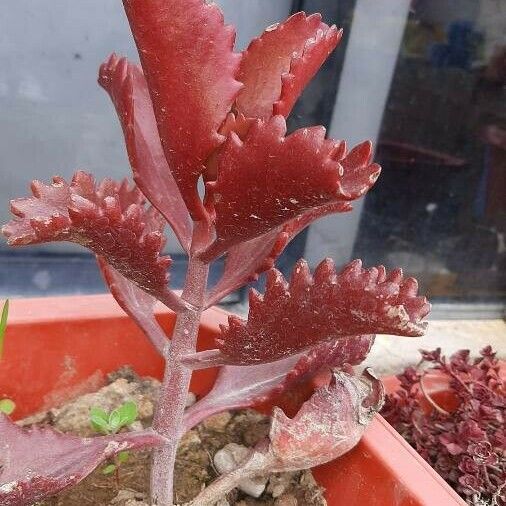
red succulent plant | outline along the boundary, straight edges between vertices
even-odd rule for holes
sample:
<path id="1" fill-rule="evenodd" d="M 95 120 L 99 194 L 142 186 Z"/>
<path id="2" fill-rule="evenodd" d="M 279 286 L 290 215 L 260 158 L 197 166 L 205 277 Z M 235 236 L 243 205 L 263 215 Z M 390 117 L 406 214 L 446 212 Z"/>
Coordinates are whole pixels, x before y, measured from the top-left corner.
<path id="1" fill-rule="evenodd" d="M 417 296 L 417 283 L 397 269 L 388 274 L 382 266 L 366 270 L 355 260 L 339 272 L 330 260 L 323 261 L 312 274 L 303 259 L 296 265 L 289 283 L 272 265 L 296 233 L 323 215 L 351 211 L 351 202 L 365 194 L 377 179 L 381 168 L 372 161 L 372 145 L 367 141 L 348 151 L 344 141 L 326 138 L 324 127 L 307 127 L 286 135 L 286 119 L 300 94 L 342 37 L 340 31 L 323 23 L 319 15 L 295 14 L 284 22 L 270 27 L 243 52 L 234 52 L 235 29 L 225 25 L 219 7 L 204 0 L 123 0 L 142 66 L 112 54 L 99 70 L 99 83 L 111 97 L 122 127 L 135 185 L 106 180 L 98 184 L 85 172 L 77 172 L 70 184 L 57 176 L 50 185 L 32 182 L 32 196 L 11 202 L 14 219 L 2 229 L 11 246 L 63 240 L 75 242 L 93 251 L 113 295 L 165 358 L 166 370 L 151 432 L 135 438 L 135 445 L 156 445 L 151 482 L 152 503 L 161 506 L 173 505 L 173 470 L 177 445 L 183 431 L 213 413 L 276 398 L 325 371 L 327 379 L 291 420 L 276 409 L 269 438 L 258 446 L 241 469 L 224 476 L 207 488 L 194 504 L 214 504 L 220 494 L 234 486 L 238 476 L 277 470 L 306 468 L 338 457 L 355 445 L 384 398 L 380 384 L 369 372 L 357 377 L 350 368 L 364 360 L 378 332 L 417 337 L 423 333 L 429 306 L 425 298 Z M 103 440 L 85 441 L 55 434 L 48 430 L 21 433 L 5 418 L 1 420 L 0 497 L 2 504 L 29 504 L 81 479 L 111 453 Z M 251 292 L 249 319 L 231 318 L 218 337 L 216 350 L 196 354 L 197 334 L 202 311 L 268 270 L 265 295 Z M 190 259 L 182 295 L 168 288 L 170 259 L 163 255 L 165 225 L 170 226 Z M 222 366 L 213 390 L 185 413 L 184 409 L 192 368 Z M 152 314 L 157 299 L 178 313 L 170 342 Z M 25 440 L 52 447 L 46 458 L 28 471 L 23 445 Z M 207 287 L 209 264 L 223 255 L 225 259 L 222 277 L 214 286 Z M 197 183 L 202 179 L 206 194 L 200 199 Z"/>

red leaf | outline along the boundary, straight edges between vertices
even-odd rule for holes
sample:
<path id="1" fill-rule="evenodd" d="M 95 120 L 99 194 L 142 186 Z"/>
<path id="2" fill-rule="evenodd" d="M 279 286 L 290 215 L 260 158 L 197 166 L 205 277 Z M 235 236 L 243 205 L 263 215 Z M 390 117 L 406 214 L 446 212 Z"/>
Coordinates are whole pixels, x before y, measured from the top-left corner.
<path id="1" fill-rule="evenodd" d="M 374 335 L 365 335 L 361 336 L 353 336 L 345 337 L 322 343 L 312 348 L 305 354 L 301 356 L 294 368 L 286 377 L 285 379 L 271 395 L 278 395 L 288 390 L 294 385 L 305 381 L 313 377 L 325 368 L 330 369 L 339 369 L 346 365 L 354 366 L 363 362 L 367 356 L 374 342 Z"/>
<path id="2" fill-rule="evenodd" d="M 107 263 L 103 257 L 97 256 L 97 260 L 99 267 L 111 293 L 120 306 L 137 324 L 159 352 L 163 355 L 167 339 L 166 334 L 156 320 L 154 313 L 154 308 L 156 304 L 156 299 L 136 286 Z"/>
<path id="3" fill-rule="evenodd" d="M 244 52 L 237 79 L 245 85 L 237 97 L 236 106 L 238 111 L 249 117 L 267 120 L 274 114 L 283 114 L 286 118 L 296 100 L 306 85 L 312 78 L 339 41 L 340 35 L 335 26 L 329 27 L 321 21 L 321 17 L 318 13 L 307 17 L 302 11 L 290 17 L 283 23 L 269 27 L 259 38 L 254 39 Z"/>
<path id="4" fill-rule="evenodd" d="M 220 279 L 208 294 L 206 307 L 210 307 L 218 302 L 225 296 L 249 282 L 256 280 L 261 273 L 273 267 L 275 261 L 281 254 L 290 241 L 299 233 L 317 219 L 326 215 L 338 212 L 346 212 L 351 210 L 351 204 L 338 202 L 308 211 L 285 224 L 281 227 L 249 241 L 233 246 L 227 254 L 224 270 Z"/>
<path id="5" fill-rule="evenodd" d="M 242 114 L 235 112 L 230 112 L 227 116 L 219 131 L 219 132 L 224 138 L 233 132 L 242 140 L 245 138 L 250 128 L 255 122 L 255 118 L 245 118 Z M 214 151 L 206 163 L 206 179 L 211 181 L 216 179 L 218 167 L 218 160 L 221 148 Z"/>
<path id="6" fill-rule="evenodd" d="M 203 398 L 185 411 L 184 430 L 189 430 L 206 418 L 214 414 L 227 410 L 247 407 L 265 400 L 270 397 L 272 390 L 279 386 L 286 376 L 295 366 L 300 356 L 295 355 L 276 362 L 250 366 L 225 366 L 221 367 L 217 378 L 211 391 Z"/>
<path id="7" fill-rule="evenodd" d="M 141 69 L 124 58 L 119 58 L 113 53 L 108 60 L 100 66 L 98 83 L 108 92 L 115 107 L 123 129 L 127 150 L 132 168 L 134 179 L 138 187 L 148 199 L 160 212 L 171 226 L 184 249 L 189 252 L 192 232 L 192 224 L 185 205 L 165 157 L 161 143 L 147 84 Z"/>
<path id="8" fill-rule="evenodd" d="M 367 370 L 361 378 L 335 370 L 331 384 L 316 390 L 311 399 L 305 403 L 293 419 L 287 418 L 283 412 L 276 408 L 274 412 L 269 436 L 270 440 L 270 453 L 276 457 L 278 464 L 274 468 L 278 471 L 306 469 L 331 461 L 348 452 L 358 443 L 370 421 L 383 404 L 384 394 L 381 382 Z"/>
<path id="9" fill-rule="evenodd" d="M 292 59 L 289 73 L 282 75 L 282 86 L 280 98 L 274 105 L 273 110 L 274 115 L 280 114 L 287 118 L 293 107 L 307 85 L 311 81 L 325 61 L 339 43 L 342 37 L 342 30 L 338 30 L 333 26 L 327 30 L 318 30 L 314 37 L 308 40 L 303 52 Z"/>
<path id="10" fill-rule="evenodd" d="M 370 164 L 372 145 L 368 142 L 358 146 L 342 159 L 344 143 L 325 138 L 325 129 L 321 127 L 301 129 L 286 137 L 286 124 L 283 117 L 277 116 L 266 122 L 258 121 L 250 129 L 243 143 L 233 132 L 222 149 L 219 159 L 217 181 L 207 183 L 209 201 L 215 206 L 217 239 L 202 257 L 208 260 L 219 255 L 236 244 L 247 241 L 264 234 L 310 210 L 334 203 L 354 200 L 364 194 L 377 179 L 381 168 L 375 164 Z"/>
<path id="11" fill-rule="evenodd" d="M 147 9 L 145 0 L 123 0 L 124 5 L 137 46 L 142 64 L 148 83 L 164 151 L 172 172 L 190 212 L 196 218 L 202 218 L 204 213 L 197 191 L 197 180 L 204 171 L 204 164 L 213 151 L 221 144 L 223 138 L 218 131 L 230 109 L 241 86 L 235 78 L 239 65 L 241 56 L 233 53 L 235 32 L 232 27 L 224 25 L 223 16 L 217 5 L 201 0 L 151 0 Z"/>
<path id="12" fill-rule="evenodd" d="M 422 335 L 427 325 L 420 320 L 430 311 L 430 306 L 424 297 L 417 297 L 417 282 L 412 278 L 403 279 L 401 270 L 395 270 L 388 277 L 383 266 L 366 270 L 362 269 L 360 261 L 351 262 L 337 275 L 332 261 L 327 259 L 318 266 L 313 277 L 305 261 L 299 261 L 294 270 L 289 286 L 279 271 L 272 269 L 268 274 L 265 296 L 252 289 L 250 293 L 250 308 L 247 322 L 235 316 L 229 317 L 229 327 L 222 326 L 222 333 L 217 342 L 222 353 L 230 363 L 245 364 L 273 361 L 305 349 L 318 343 L 352 335 L 373 334 L 377 333 L 416 336 Z"/>
<path id="13" fill-rule="evenodd" d="M 274 399 L 304 382 L 309 381 L 323 369 L 342 368 L 345 364 L 357 365 L 365 359 L 373 343 L 373 336 L 351 336 L 319 345 L 304 354 L 293 355 L 278 361 L 262 364 L 243 366 L 226 365 L 221 368 L 211 391 L 185 412 L 185 430 L 189 430 L 206 418 L 214 414 L 227 410 L 248 407 Z"/>
<path id="14" fill-rule="evenodd" d="M 227 254 L 222 276 L 209 292 L 206 301 L 206 307 L 210 307 L 222 300 L 225 296 L 249 282 L 256 279 L 260 273 L 272 267 L 274 261 L 284 248 L 288 241 L 282 240 L 282 247 L 277 247 L 281 234 L 278 228 L 261 236 L 246 242 L 233 246 Z"/>
<path id="15" fill-rule="evenodd" d="M 3 506 L 17 506 L 30 505 L 79 482 L 89 474 L 103 461 L 123 451 L 157 446 L 164 443 L 165 439 L 150 430 L 92 438 L 80 438 L 75 436 L 62 434 L 46 428 L 35 427 L 29 430 L 24 430 L 13 423 L 5 416 L 0 414 L 0 501 Z"/>
<path id="16" fill-rule="evenodd" d="M 105 257 L 110 265 L 142 289 L 161 300 L 170 307 L 176 309 L 181 308 L 181 300 L 167 288 L 168 277 L 167 270 L 171 263 L 170 257 L 160 257 L 165 241 L 163 234 L 164 221 L 154 208 L 145 209 L 143 196 L 134 186 L 131 190 L 126 181 L 120 183 L 107 179 L 96 185 L 91 175 L 77 171 L 69 185 L 60 177 L 53 178 L 53 183 L 49 186 L 37 181 L 32 182 L 33 196 L 12 201 L 11 210 L 16 217 L 1 229 L 11 245 L 21 245 L 55 241 L 70 241 L 87 247 L 98 255 Z"/>
<path id="17" fill-rule="evenodd" d="M 204 490 L 197 499 L 198 504 L 214 504 L 222 496 L 234 487 L 239 485 L 241 480 L 281 472 L 303 470 L 329 462 L 348 452 L 358 443 L 369 423 L 383 404 L 384 392 L 382 383 L 367 369 L 360 378 L 338 371 L 334 373 L 331 383 L 315 391 L 311 398 L 303 404 L 293 419 L 288 418 L 279 408 L 275 408 L 270 430 L 269 437 L 262 440 L 242 458 L 239 464 L 233 471 L 224 475 Z"/>

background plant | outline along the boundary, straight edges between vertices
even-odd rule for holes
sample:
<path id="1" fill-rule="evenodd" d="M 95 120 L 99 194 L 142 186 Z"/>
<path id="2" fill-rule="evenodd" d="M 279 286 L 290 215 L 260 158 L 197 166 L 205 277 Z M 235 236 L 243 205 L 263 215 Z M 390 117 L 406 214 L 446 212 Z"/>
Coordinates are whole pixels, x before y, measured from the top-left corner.
<path id="1" fill-rule="evenodd" d="M 461 350 L 447 358 L 442 356 L 440 347 L 433 351 L 421 351 L 422 359 L 418 367 L 409 367 L 399 376 L 400 388 L 396 393 L 388 395 L 382 414 L 446 481 L 452 485 L 471 505 L 485 505 L 502 506 L 506 504 L 506 386 L 500 363 L 489 345 L 482 350 L 478 358 L 472 359 L 468 350 Z M 424 381 L 436 370 L 447 378 L 452 397 L 448 400 L 451 408 L 439 405 L 424 388 Z M 424 400 L 429 402 L 431 409 L 427 410 Z"/>
<path id="2" fill-rule="evenodd" d="M 288 281 L 272 265 L 292 238 L 316 219 L 331 213 L 351 211 L 351 202 L 364 195 L 380 175 L 380 167 L 372 161 L 372 144 L 367 141 L 349 150 L 344 141 L 326 138 L 323 126 L 303 128 L 287 135 L 286 119 L 300 94 L 341 38 L 341 32 L 323 23 L 320 16 L 299 13 L 268 29 L 242 53 L 234 52 L 235 29 L 225 25 L 219 7 L 203 0 L 124 0 L 124 4 L 143 68 L 113 54 L 99 69 L 99 83 L 110 95 L 122 125 L 135 185 L 107 179 L 97 184 L 87 172 L 77 172 L 70 183 L 56 176 L 50 186 L 34 180 L 31 197 L 12 201 L 13 220 L 2 229 L 11 246 L 61 240 L 75 242 L 93 250 L 114 297 L 165 358 L 165 374 L 151 431 L 105 436 L 108 446 L 84 444 L 61 434 L 45 454 L 40 476 L 26 475 L 28 457 L 23 454 L 15 428 L 8 429 L 18 443 L 5 438 L 0 447 L 8 456 L 2 469 L 0 495 L 6 504 L 25 504 L 77 482 L 102 460 L 127 449 L 120 445 L 156 444 L 152 468 L 151 503 L 162 506 L 173 505 L 173 472 L 178 442 L 183 432 L 212 413 L 269 400 L 325 371 L 328 379 L 290 420 L 280 409 L 274 411 L 270 437 L 254 448 L 239 468 L 213 483 L 195 500 L 195 504 L 212 504 L 244 477 L 275 471 L 302 469 L 334 459 L 354 447 L 383 400 L 381 384 L 370 371 L 353 375 L 347 364 L 358 364 L 366 357 L 376 333 L 422 336 L 429 307 L 425 298 L 417 296 L 417 282 L 403 276 L 400 268 L 388 273 L 382 265 L 365 271 L 357 260 L 338 272 L 330 260 L 323 261 L 312 273 L 303 259 L 297 263 Z M 216 339 L 216 350 L 196 352 L 201 312 L 267 271 L 266 293 L 251 292 L 248 320 L 232 317 Z M 163 255 L 165 225 L 169 224 L 189 257 L 184 291 L 180 295 L 168 288 L 170 259 Z M 209 395 L 184 412 L 192 369 L 220 366 L 219 378 Z M 170 343 L 152 313 L 157 299 L 178 314 Z M 209 264 L 225 257 L 222 278 L 208 288 Z M 40 445 L 53 434 L 35 430 L 22 436 Z M 51 463 L 65 454 L 68 472 Z M 205 196 L 199 197 L 198 182 L 204 182 Z"/>

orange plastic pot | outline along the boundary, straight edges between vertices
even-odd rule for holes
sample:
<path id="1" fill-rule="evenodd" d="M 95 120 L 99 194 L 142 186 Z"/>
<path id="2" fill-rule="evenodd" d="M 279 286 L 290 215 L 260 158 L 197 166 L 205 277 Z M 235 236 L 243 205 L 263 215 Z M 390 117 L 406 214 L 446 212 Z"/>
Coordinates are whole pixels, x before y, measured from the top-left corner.
<path id="1" fill-rule="evenodd" d="M 161 377 L 163 362 L 136 326 L 121 310 L 109 295 L 86 296 L 16 300 L 12 301 L 3 359 L 0 365 L 0 398 L 9 397 L 17 403 L 16 416 L 21 417 L 60 404 L 73 397 L 95 389 L 103 383 L 106 374 L 128 363 L 140 374 Z M 459 497 L 381 416 L 377 416 L 356 448 L 343 457 L 315 470 L 316 479 L 325 487 L 328 504 L 332 506 L 429 506 L 466 505 Z M 212 347 L 219 323 L 226 322 L 227 312 L 213 308 L 204 313 L 200 329 L 199 348 L 204 349 Z M 191 390 L 198 395 L 204 395 L 213 384 L 216 370 L 197 371 L 192 378 Z M 156 316 L 167 331 L 171 331 L 174 323 L 174 315 L 161 307 Z"/>

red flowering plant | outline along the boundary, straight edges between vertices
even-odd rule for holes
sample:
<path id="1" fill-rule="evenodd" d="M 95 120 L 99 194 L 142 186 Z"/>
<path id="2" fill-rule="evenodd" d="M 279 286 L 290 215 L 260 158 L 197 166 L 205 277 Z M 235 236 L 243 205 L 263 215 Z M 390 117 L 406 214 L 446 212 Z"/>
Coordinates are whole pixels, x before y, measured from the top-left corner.
<path id="1" fill-rule="evenodd" d="M 506 382 L 501 374 L 500 363 L 489 345 L 480 352 L 480 357 L 471 360 L 469 350 L 460 350 L 448 359 L 442 355 L 439 348 L 431 352 L 421 351 L 422 359 L 418 368 L 410 367 L 398 376 L 400 387 L 397 392 L 387 395 L 382 414 L 445 480 L 472 505 L 504 506 L 506 502 Z M 451 398 L 447 398 L 444 408 L 427 390 L 423 383 L 436 371 L 446 379 Z"/>
<path id="2" fill-rule="evenodd" d="M 113 100 L 123 130 L 135 185 L 106 179 L 98 184 L 88 173 L 77 172 L 70 182 L 56 176 L 50 186 L 34 180 L 31 196 L 12 201 L 13 220 L 2 229 L 11 246 L 64 240 L 92 249 L 114 297 L 165 358 L 166 370 L 151 430 L 84 440 L 43 430 L 21 431 L 6 418 L 1 418 L 0 465 L 0 497 L 2 504 L 29 504 L 79 481 L 103 460 L 130 447 L 154 446 L 151 486 L 152 505 L 173 505 L 173 473 L 177 444 L 183 432 L 211 414 L 228 409 L 250 406 L 304 384 L 324 369 L 331 373 L 291 420 L 279 408 L 274 412 L 269 437 L 255 448 L 233 473 L 226 474 L 203 491 L 193 504 L 213 504 L 242 478 L 272 471 L 304 469 L 333 459 L 352 449 L 383 402 L 381 383 L 368 370 L 356 376 L 348 366 L 359 364 L 366 356 L 377 332 L 415 337 L 424 333 L 429 305 L 424 297 L 417 296 L 417 282 L 403 276 L 400 268 L 388 273 L 382 265 L 365 271 L 357 260 L 338 272 L 330 260 L 323 261 L 312 274 L 304 260 L 298 262 L 288 282 L 272 265 L 295 234 L 321 216 L 351 210 L 351 202 L 365 194 L 377 179 L 381 167 L 371 162 L 372 147 L 369 141 L 348 150 L 344 141 L 326 138 L 323 126 L 304 128 L 287 135 L 285 120 L 303 89 L 341 39 L 341 32 L 323 23 L 319 15 L 295 14 L 286 21 L 270 27 L 242 53 L 234 52 L 234 28 L 225 25 L 219 7 L 203 0 L 124 0 L 124 5 L 139 52 L 141 67 L 113 54 L 99 69 L 99 82 Z M 251 292 L 248 320 L 232 317 L 216 339 L 216 350 L 196 353 L 197 337 L 201 312 L 267 270 L 266 293 Z M 168 288 L 171 259 L 163 255 L 165 225 L 171 226 L 189 258 L 185 284 L 181 295 Z M 214 389 L 185 413 L 185 404 L 193 368 L 221 367 Z M 170 341 L 153 316 L 157 299 L 178 314 Z M 209 264 L 225 256 L 223 275 L 214 286 L 207 287 Z M 36 445 L 45 449 L 35 457 L 29 449 Z M 199 197 L 198 181 L 204 184 L 204 197 Z"/>

